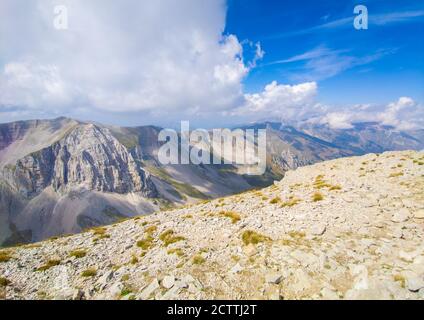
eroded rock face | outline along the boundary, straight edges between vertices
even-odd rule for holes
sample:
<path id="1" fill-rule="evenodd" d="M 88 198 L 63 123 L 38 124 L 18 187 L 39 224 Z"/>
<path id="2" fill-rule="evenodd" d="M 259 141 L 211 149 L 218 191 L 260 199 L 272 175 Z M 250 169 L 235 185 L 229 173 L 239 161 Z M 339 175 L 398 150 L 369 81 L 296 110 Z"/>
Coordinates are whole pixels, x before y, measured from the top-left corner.
<path id="1" fill-rule="evenodd" d="M 22 194 L 29 197 L 39 194 L 44 189 L 49 186 L 53 187 L 55 191 L 66 192 L 76 188 L 83 188 L 97 191 L 119 193 L 141 192 L 144 196 L 152 197 L 156 195 L 157 191 L 148 173 L 139 166 L 125 147 L 114 138 L 107 129 L 100 128 L 93 124 L 84 124 L 79 126 L 61 140 L 42 150 L 31 154 L 18 161 L 12 172 L 6 175 L 10 184 Z"/>

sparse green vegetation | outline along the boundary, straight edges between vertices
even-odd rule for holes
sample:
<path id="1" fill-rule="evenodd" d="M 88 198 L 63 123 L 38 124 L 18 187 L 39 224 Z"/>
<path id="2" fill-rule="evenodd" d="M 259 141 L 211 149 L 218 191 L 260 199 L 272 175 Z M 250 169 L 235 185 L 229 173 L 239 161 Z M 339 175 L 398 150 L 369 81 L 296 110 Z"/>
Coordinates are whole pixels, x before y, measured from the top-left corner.
<path id="1" fill-rule="evenodd" d="M 174 243 L 185 240 L 185 238 L 181 236 L 175 236 L 173 230 L 168 230 L 164 232 L 159 236 L 159 239 L 163 242 L 165 247 L 166 247 Z"/>
<path id="2" fill-rule="evenodd" d="M 270 200 L 270 204 L 276 204 L 281 202 L 281 198 L 277 196 L 277 197 L 274 198 Z"/>
<path id="3" fill-rule="evenodd" d="M 93 239 L 93 243 L 95 243 L 99 241 L 99 240 L 106 239 L 110 238 L 110 235 L 108 234 L 104 234 L 100 235 L 97 237 Z"/>
<path id="4" fill-rule="evenodd" d="M 148 250 L 152 245 L 154 239 L 149 234 L 147 237 L 143 239 L 138 241 L 137 244 L 138 247 L 144 250 Z"/>
<path id="5" fill-rule="evenodd" d="M 192 263 L 198 265 L 202 264 L 206 261 L 205 258 L 204 258 L 199 254 L 198 254 L 194 256 L 192 260 Z"/>
<path id="6" fill-rule="evenodd" d="M 398 173 L 393 173 L 389 175 L 389 178 L 397 177 L 405 175 L 402 173 L 404 172 L 396 172 Z"/>
<path id="7" fill-rule="evenodd" d="M 23 248 L 26 249 L 31 249 L 40 248 L 41 246 L 41 244 L 26 244 L 28 245 L 24 245 Z"/>
<path id="8" fill-rule="evenodd" d="M 167 238 L 171 237 L 174 233 L 174 231 L 172 230 L 166 230 L 166 231 L 161 234 L 160 234 L 159 238 L 161 241 L 165 241 Z"/>
<path id="9" fill-rule="evenodd" d="M 46 264 L 38 268 L 37 271 L 42 272 L 43 272 L 53 267 L 57 266 L 62 262 L 59 260 L 48 260 Z"/>
<path id="10" fill-rule="evenodd" d="M 107 230 L 105 229 L 107 228 L 101 227 L 94 227 L 96 228 L 92 228 L 91 231 L 93 234 L 94 235 L 100 236 L 105 235 Z"/>
<path id="11" fill-rule="evenodd" d="M 87 251 L 85 250 L 73 250 L 75 251 L 71 251 L 69 255 L 72 257 L 78 258 L 82 258 L 86 256 L 87 255 Z"/>
<path id="12" fill-rule="evenodd" d="M 94 268 L 90 268 L 88 269 L 83 271 L 81 274 L 82 277 L 93 277 L 97 275 L 97 270 Z"/>
<path id="13" fill-rule="evenodd" d="M 291 231 L 287 234 L 292 238 L 297 239 L 301 239 L 305 237 L 307 235 L 303 232 L 297 231 Z"/>
<path id="14" fill-rule="evenodd" d="M 146 234 L 146 237 L 141 240 L 138 241 L 137 244 L 138 247 L 144 250 L 147 250 L 151 248 L 154 240 L 153 235 L 157 230 L 157 226 L 155 225 L 153 225 L 148 227 L 144 230 Z"/>
<path id="15" fill-rule="evenodd" d="M 313 184 L 314 188 L 319 189 L 325 188 L 329 188 L 332 186 L 326 182 L 323 175 L 320 175 L 316 177 L 314 182 Z"/>
<path id="16" fill-rule="evenodd" d="M 167 252 L 167 254 L 172 255 L 172 254 L 176 254 L 178 257 L 182 257 L 184 254 L 183 250 L 180 248 L 172 248 L 174 249 L 169 249 Z"/>
<path id="17" fill-rule="evenodd" d="M 135 147 L 139 144 L 139 139 L 137 135 L 138 134 L 127 132 L 124 133 L 117 130 L 115 132 L 114 130 L 114 135 L 118 141 L 122 144 L 129 150 Z"/>
<path id="18" fill-rule="evenodd" d="M 293 196 L 291 196 L 288 201 L 283 202 L 281 205 L 282 208 L 287 207 L 292 207 L 296 205 L 301 202 L 301 200 L 297 198 L 296 198 Z"/>
<path id="19" fill-rule="evenodd" d="M 40 300 L 47 300 L 48 296 L 48 294 L 44 291 L 39 291 L 38 290 L 37 295 Z"/>
<path id="20" fill-rule="evenodd" d="M 241 218 L 239 214 L 231 211 L 222 211 L 218 214 L 221 216 L 226 217 L 231 219 L 233 224 L 234 224 L 241 220 Z"/>
<path id="21" fill-rule="evenodd" d="M 4 263 L 7 262 L 12 259 L 12 256 L 10 252 L 8 251 L 1 251 L 0 254 L 0 263 Z"/>
<path id="22" fill-rule="evenodd" d="M 331 186 L 329 190 L 332 191 L 340 190 L 343 188 L 339 185 L 334 185 L 332 186 Z"/>
<path id="23" fill-rule="evenodd" d="M 157 226 L 153 225 L 148 227 L 144 230 L 145 232 L 146 233 L 152 235 L 153 233 L 157 231 Z"/>
<path id="24" fill-rule="evenodd" d="M 288 238 L 282 239 L 281 242 L 283 245 L 288 246 L 304 244 L 304 239 L 306 235 L 304 232 L 300 231 L 291 231 L 287 233 L 290 238 Z"/>
<path id="25" fill-rule="evenodd" d="M 124 287 L 121 292 L 120 295 L 122 297 L 126 296 L 134 292 L 133 291 L 132 289 L 128 287 Z"/>
<path id="26" fill-rule="evenodd" d="M 110 238 L 110 235 L 106 233 L 106 228 L 102 227 L 97 227 L 90 229 L 90 230 L 94 236 L 97 236 L 93 239 L 93 243 L 97 243 L 99 241 L 103 239 L 107 239 Z"/>
<path id="27" fill-rule="evenodd" d="M 270 238 L 266 236 L 260 234 L 254 231 L 250 230 L 247 230 L 243 232 L 242 236 L 242 240 L 245 245 L 252 244 L 256 244 L 270 240 Z"/>
<path id="28" fill-rule="evenodd" d="M 290 189 L 296 189 L 302 186 L 302 183 L 295 183 L 297 184 L 290 185 Z"/>
<path id="29" fill-rule="evenodd" d="M 321 201 L 325 198 L 324 197 L 321 193 L 317 192 L 313 194 L 312 200 L 315 202 Z"/>
<path id="30" fill-rule="evenodd" d="M 7 279 L 3 277 L 0 277 L 0 287 L 5 287 L 9 285 L 10 285 L 11 282 Z"/>
<path id="31" fill-rule="evenodd" d="M 404 288 L 405 288 L 406 284 L 406 280 L 404 276 L 400 274 L 396 274 L 395 276 L 394 274 L 394 280 L 395 282 L 399 282 L 401 287 Z"/>
<path id="32" fill-rule="evenodd" d="M 139 262 L 138 258 L 134 255 L 133 255 L 130 261 L 130 263 L 134 265 L 138 263 Z"/>

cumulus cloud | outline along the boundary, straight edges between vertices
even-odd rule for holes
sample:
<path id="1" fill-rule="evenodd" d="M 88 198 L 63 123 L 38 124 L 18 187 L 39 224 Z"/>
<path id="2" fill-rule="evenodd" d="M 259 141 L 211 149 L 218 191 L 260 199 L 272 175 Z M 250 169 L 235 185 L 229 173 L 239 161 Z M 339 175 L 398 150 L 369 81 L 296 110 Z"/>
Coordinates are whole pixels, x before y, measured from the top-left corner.
<path id="1" fill-rule="evenodd" d="M 3 73 L 0 79 L 0 85 L 2 89 L 0 92 L 0 100 L 2 104 L 24 108 L 35 109 L 45 104 L 52 106 L 59 106 L 70 102 L 70 98 L 67 94 L 66 84 L 62 80 L 57 67 L 53 65 L 39 65 L 35 63 L 21 62 L 13 62 L 5 65 Z"/>
<path id="2" fill-rule="evenodd" d="M 0 112 L 3 117 L 37 116 L 41 117 L 65 114 L 70 116 L 91 118 L 105 114 L 142 116 L 155 123 L 162 118 L 177 119 L 199 117 L 210 119 L 212 113 L 215 118 L 229 115 L 250 117 L 285 114 L 289 117 L 300 114 L 299 109 L 307 109 L 316 95 L 317 84 L 312 82 L 296 85 L 284 85 L 273 82 L 265 87 L 264 92 L 246 95 L 243 91 L 243 80 L 266 54 L 259 43 L 254 43 L 248 40 L 239 41 L 236 35 L 224 34 L 227 3 L 223 0 L 146 1 L 124 0 L 119 2 L 110 0 L 36 0 L 29 2 L 22 0 L 5 0 L 0 3 L 0 89 Z M 55 5 L 64 5 L 68 10 L 69 30 L 58 30 L 54 29 Z"/>
<path id="3" fill-rule="evenodd" d="M 388 53 L 378 52 L 371 56 L 358 58 L 349 56 L 346 50 L 333 50 L 323 46 L 276 63 L 282 64 L 300 62 L 305 64 L 305 74 L 299 74 L 299 84 L 289 85 L 273 81 L 259 93 L 243 93 L 243 80 L 264 56 L 265 52 L 259 43 L 238 39 L 236 35 L 225 34 L 226 0 L 162 0 L 158 1 L 138 0 L 32 0 L 1 0 L 0 5 L 0 113 L 2 121 L 34 117 L 47 117 L 62 115 L 114 122 L 137 124 L 149 122 L 164 124 L 163 120 L 177 120 L 203 117 L 205 123 L 224 119 L 230 122 L 271 118 L 286 121 L 302 121 L 309 119 L 340 129 L 350 128 L 353 122 L 367 119 L 402 128 L 423 127 L 423 107 L 409 98 L 403 98 L 384 107 L 368 106 L 355 106 L 347 110 L 336 110 L 317 101 L 318 86 L 314 79 L 322 79 L 359 65 L 366 64 Z M 54 25 L 55 5 L 64 5 L 68 10 L 69 29 L 56 31 Z"/>
<path id="4" fill-rule="evenodd" d="M 340 112 L 331 112 L 327 114 L 326 114 L 322 117 L 320 122 L 326 124 L 328 124 L 329 127 L 333 129 L 349 129 L 353 128 L 352 122 L 351 121 L 351 117 L 349 114 Z"/>
<path id="5" fill-rule="evenodd" d="M 224 0 L 145 1 L 125 0 L 121 1 L 103 0 L 35 0 L 29 2 L 25 0 L 5 0 L 0 2 L 0 93 L 0 108 L 27 108 L 47 112 L 65 110 L 76 107 L 111 112 L 138 112 L 162 114 L 192 112 L 206 112 L 227 110 L 243 102 L 242 81 L 249 71 L 264 54 L 258 43 L 254 49 L 256 55 L 252 61 L 243 61 L 243 47 L 235 35 L 222 35 L 225 25 L 226 5 Z M 69 30 L 56 30 L 54 26 L 54 7 L 59 4 L 68 8 Z"/>
<path id="6" fill-rule="evenodd" d="M 250 116 L 256 118 L 276 117 L 280 119 L 288 119 L 293 120 L 302 117 L 306 112 L 310 113 L 315 103 L 315 97 L 317 93 L 317 83 L 313 82 L 304 83 L 296 85 L 287 85 L 279 84 L 275 81 L 274 81 L 265 87 L 263 92 L 252 94 L 245 94 L 245 104 L 232 113 L 236 115 Z"/>
<path id="7" fill-rule="evenodd" d="M 394 127 L 399 130 L 407 130 L 424 129 L 424 106 L 418 103 L 409 97 L 400 97 L 397 101 L 384 105 L 360 105 L 352 106 L 345 110 L 331 111 L 326 112 L 319 116 L 309 120 L 309 121 L 326 125 L 333 129 L 348 129 L 352 128 L 354 123 L 361 122 L 375 122 L 384 125 Z"/>

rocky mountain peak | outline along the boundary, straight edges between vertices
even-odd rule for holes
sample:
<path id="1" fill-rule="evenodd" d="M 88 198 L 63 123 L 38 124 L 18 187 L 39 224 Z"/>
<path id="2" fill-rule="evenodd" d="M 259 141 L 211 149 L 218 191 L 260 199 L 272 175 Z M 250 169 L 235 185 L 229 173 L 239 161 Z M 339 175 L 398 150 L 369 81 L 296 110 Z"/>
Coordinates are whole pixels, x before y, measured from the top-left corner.
<path id="1" fill-rule="evenodd" d="M 154 196 L 156 191 L 148 173 L 141 168 L 134 160 L 132 156 L 123 145 L 111 135 L 108 129 L 101 128 L 93 124 L 81 124 L 76 127 L 63 138 L 50 146 L 39 151 L 30 154 L 18 160 L 9 177 L 12 185 L 19 189 L 20 193 L 29 196 L 38 194 L 47 187 L 51 186 L 57 191 L 66 192 L 72 189 L 83 189 L 119 193 L 140 192 L 147 196 Z"/>

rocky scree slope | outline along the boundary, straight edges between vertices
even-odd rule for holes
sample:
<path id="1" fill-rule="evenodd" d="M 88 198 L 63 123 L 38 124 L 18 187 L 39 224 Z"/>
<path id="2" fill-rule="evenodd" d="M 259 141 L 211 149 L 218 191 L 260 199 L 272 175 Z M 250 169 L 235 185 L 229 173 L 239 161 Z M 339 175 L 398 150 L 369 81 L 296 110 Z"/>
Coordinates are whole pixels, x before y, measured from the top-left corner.
<path id="1" fill-rule="evenodd" d="M 424 153 L 404 151 L 333 160 L 288 172 L 284 179 L 267 188 L 136 218 L 110 226 L 95 228 L 86 233 L 0 251 L 0 295 L 8 299 L 295 299 L 424 299 Z"/>

